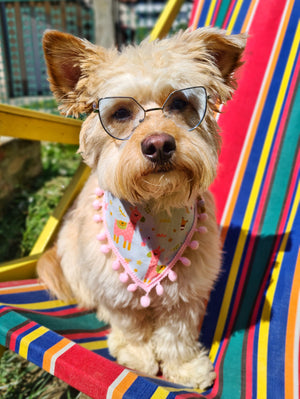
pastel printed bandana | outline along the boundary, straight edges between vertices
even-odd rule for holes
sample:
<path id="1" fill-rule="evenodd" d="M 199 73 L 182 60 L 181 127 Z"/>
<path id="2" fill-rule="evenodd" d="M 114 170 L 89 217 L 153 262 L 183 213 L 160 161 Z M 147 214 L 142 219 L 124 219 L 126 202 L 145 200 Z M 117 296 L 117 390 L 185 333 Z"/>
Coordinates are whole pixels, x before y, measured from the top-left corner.
<path id="1" fill-rule="evenodd" d="M 197 249 L 198 241 L 192 241 L 192 237 L 197 228 L 197 205 L 178 209 L 172 209 L 172 213 L 162 210 L 154 213 L 149 204 L 135 206 L 126 201 L 114 197 L 111 193 L 98 190 L 96 194 L 97 198 L 93 205 L 96 210 L 102 209 L 102 217 L 97 213 L 93 220 L 104 223 L 105 231 L 96 237 L 101 241 L 107 240 L 107 244 L 101 246 L 101 250 L 105 253 L 112 250 L 117 257 L 112 266 L 114 270 L 119 270 L 122 265 L 125 270 L 118 276 L 123 283 L 128 283 L 127 289 L 133 292 L 139 287 L 145 291 L 146 295 L 141 297 L 142 306 L 147 307 L 150 303 L 149 292 L 155 287 L 157 295 L 163 295 L 163 288 L 160 283 L 163 278 L 168 277 L 171 281 L 175 281 L 177 277 L 172 268 L 180 260 L 185 267 L 190 265 L 190 260 L 182 255 L 187 246 Z"/>

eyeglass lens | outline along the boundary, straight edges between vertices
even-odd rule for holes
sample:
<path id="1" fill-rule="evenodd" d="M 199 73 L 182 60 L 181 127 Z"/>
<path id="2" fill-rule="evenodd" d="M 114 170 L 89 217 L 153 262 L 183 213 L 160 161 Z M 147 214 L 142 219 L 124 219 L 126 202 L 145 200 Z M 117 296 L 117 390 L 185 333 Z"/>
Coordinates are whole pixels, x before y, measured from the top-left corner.
<path id="1" fill-rule="evenodd" d="M 130 137 L 134 130 L 145 118 L 146 111 L 151 111 L 151 109 L 145 111 L 143 107 L 134 99 L 129 97 L 108 97 L 102 98 L 99 102 L 99 114 L 102 125 L 108 134 L 115 138 L 124 140 Z M 170 94 L 161 109 L 165 116 L 172 119 L 178 126 L 191 130 L 195 129 L 202 121 L 205 115 L 206 109 L 206 92 L 204 87 L 195 87 L 176 91 Z"/>

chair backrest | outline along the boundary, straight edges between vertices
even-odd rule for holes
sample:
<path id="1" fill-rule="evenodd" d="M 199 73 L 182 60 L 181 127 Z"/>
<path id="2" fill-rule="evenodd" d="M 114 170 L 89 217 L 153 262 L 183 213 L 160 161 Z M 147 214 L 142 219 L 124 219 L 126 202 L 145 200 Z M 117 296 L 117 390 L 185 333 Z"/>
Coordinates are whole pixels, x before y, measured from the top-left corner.
<path id="1" fill-rule="evenodd" d="M 222 130 L 223 142 L 218 176 L 212 188 L 216 198 L 224 252 L 224 271 L 208 306 L 208 315 L 204 321 L 201 334 L 208 347 L 211 347 L 211 358 L 215 361 L 218 379 L 210 395 L 225 398 L 245 397 L 296 398 L 299 394 L 299 361 L 298 357 L 299 333 L 298 317 L 300 280 L 299 247 L 300 238 L 299 217 L 299 167 L 300 99 L 299 80 L 300 2 L 293 0 L 211 1 L 203 0 L 195 2 L 190 26 L 216 25 L 233 33 L 247 32 L 249 36 L 245 54 L 245 63 L 240 72 L 239 87 L 232 100 L 222 110 L 219 121 Z"/>

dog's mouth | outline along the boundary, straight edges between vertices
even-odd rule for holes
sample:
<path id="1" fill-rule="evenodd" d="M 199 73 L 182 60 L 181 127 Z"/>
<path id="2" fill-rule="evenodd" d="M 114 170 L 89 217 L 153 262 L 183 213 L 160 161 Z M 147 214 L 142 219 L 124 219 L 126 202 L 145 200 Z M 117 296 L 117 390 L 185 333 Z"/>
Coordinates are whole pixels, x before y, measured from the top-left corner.
<path id="1" fill-rule="evenodd" d="M 159 163 L 150 165 L 142 174 L 142 176 L 146 176 L 150 174 L 156 174 L 167 173 L 174 170 L 175 169 L 174 165 L 170 162 L 165 162 L 163 163 Z"/>

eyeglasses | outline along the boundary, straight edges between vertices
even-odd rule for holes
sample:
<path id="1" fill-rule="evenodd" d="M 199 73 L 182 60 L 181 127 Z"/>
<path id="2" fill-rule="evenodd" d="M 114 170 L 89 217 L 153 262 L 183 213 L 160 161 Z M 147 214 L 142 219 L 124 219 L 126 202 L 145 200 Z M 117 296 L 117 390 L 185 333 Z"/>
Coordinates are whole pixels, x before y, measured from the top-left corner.
<path id="1" fill-rule="evenodd" d="M 109 97 L 101 98 L 98 102 L 98 108 L 94 104 L 94 111 L 99 114 L 100 121 L 105 131 L 114 138 L 120 140 L 128 140 L 139 124 L 143 122 L 147 113 L 161 110 L 164 116 L 173 120 L 177 126 L 182 127 L 190 131 L 194 130 L 200 125 L 204 118 L 207 106 L 207 96 L 206 89 L 200 86 L 173 91 L 167 98 L 162 107 L 147 109 L 145 110 L 133 97 Z"/>

